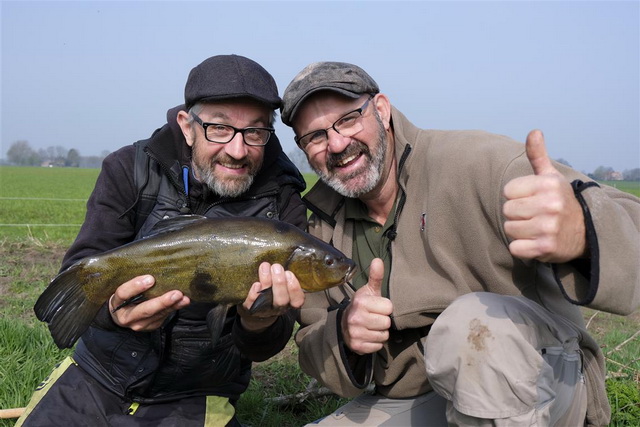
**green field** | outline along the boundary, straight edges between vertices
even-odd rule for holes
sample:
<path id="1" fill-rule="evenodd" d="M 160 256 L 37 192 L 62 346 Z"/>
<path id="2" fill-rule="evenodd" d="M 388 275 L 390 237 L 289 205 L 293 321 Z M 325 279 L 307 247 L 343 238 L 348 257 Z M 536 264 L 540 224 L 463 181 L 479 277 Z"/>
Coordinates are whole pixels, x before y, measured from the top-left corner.
<path id="1" fill-rule="evenodd" d="M 99 172 L 93 169 L 0 167 L 0 291 L 0 410 L 25 406 L 35 387 L 69 351 L 60 351 L 54 346 L 44 325 L 35 320 L 32 310 L 35 300 L 58 270 L 64 252 L 76 235 L 85 213 L 85 205 Z M 248 426 L 297 426 L 311 421 L 329 412 L 345 401 L 332 395 L 294 399 L 286 405 L 271 399 L 303 393 L 312 380 L 298 369 L 295 345 L 291 342 L 282 353 L 269 361 L 255 365 L 254 376 L 249 389 L 240 400 L 238 410 L 241 421 Z M 589 329 L 601 345 L 606 356 L 608 374 L 607 387 L 614 414 L 613 426 L 639 426 L 640 420 L 640 312 L 625 318 L 585 309 L 583 313 Z M 640 183 L 609 182 L 622 190 L 640 195 Z M 13 420 L 0 420 L 0 427 L 13 426 Z M 318 178 L 309 173 L 305 178 L 310 184 Z"/>

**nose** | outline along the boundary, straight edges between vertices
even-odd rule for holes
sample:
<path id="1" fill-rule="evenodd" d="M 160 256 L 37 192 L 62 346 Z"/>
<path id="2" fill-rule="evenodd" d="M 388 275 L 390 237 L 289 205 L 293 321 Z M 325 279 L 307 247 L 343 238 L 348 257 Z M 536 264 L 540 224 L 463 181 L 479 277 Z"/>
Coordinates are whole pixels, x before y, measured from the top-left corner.
<path id="1" fill-rule="evenodd" d="M 242 133 L 237 132 L 231 140 L 225 146 L 225 150 L 228 155 L 235 159 L 242 159 L 246 157 L 248 153 L 247 145 L 244 142 Z"/>
<path id="2" fill-rule="evenodd" d="M 335 129 L 331 128 L 331 129 L 327 131 L 327 150 L 331 153 L 339 153 L 343 151 L 349 144 L 352 138 L 348 137 L 345 137 L 338 133 Z"/>

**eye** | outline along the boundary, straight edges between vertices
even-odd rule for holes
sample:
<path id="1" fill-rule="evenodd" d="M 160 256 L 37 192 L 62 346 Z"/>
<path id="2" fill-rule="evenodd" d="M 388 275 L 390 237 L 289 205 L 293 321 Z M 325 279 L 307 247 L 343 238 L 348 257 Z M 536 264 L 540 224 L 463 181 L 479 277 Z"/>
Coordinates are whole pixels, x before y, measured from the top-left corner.
<path id="1" fill-rule="evenodd" d="M 229 133 L 231 129 L 228 126 L 216 124 L 212 124 L 214 125 L 209 126 L 208 130 L 214 134 L 217 135 L 225 135 Z"/>
<path id="2" fill-rule="evenodd" d="M 344 128 L 349 127 L 354 124 L 354 122 L 361 116 L 357 113 L 352 113 L 348 115 L 343 117 L 339 120 L 339 121 L 335 123 L 335 127 L 340 128 Z"/>
<path id="3" fill-rule="evenodd" d="M 332 266 L 335 262 L 334 258 L 328 255 L 326 255 L 324 261 L 326 266 Z"/>
<path id="4" fill-rule="evenodd" d="M 307 136 L 308 142 L 313 143 L 317 143 L 321 142 L 325 140 L 327 134 L 325 130 L 319 130 Z"/>

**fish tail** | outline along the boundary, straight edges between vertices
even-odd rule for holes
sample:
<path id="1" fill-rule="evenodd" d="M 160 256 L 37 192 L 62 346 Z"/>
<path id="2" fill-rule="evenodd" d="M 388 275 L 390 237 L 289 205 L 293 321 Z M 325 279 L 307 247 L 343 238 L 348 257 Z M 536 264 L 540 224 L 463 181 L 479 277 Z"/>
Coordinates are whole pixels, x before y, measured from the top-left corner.
<path id="1" fill-rule="evenodd" d="M 47 323 L 55 344 L 60 348 L 70 348 L 88 328 L 102 305 L 89 301 L 77 275 L 82 269 L 82 265 L 74 265 L 54 278 L 38 299 L 34 307 L 35 316 L 40 320 Z"/>

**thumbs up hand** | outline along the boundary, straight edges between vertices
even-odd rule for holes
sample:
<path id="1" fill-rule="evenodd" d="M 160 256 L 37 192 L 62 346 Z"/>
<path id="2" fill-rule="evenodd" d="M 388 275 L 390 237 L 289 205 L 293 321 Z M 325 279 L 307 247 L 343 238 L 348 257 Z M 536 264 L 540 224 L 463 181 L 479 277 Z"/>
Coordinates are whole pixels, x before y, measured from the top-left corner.
<path id="1" fill-rule="evenodd" d="M 508 247 L 512 255 L 522 259 L 536 259 L 544 262 L 563 263 L 585 255 L 586 251 L 586 236 L 583 212 L 579 203 L 575 197 L 569 181 L 554 167 L 547 153 L 543 136 L 541 131 L 535 130 L 529 133 L 526 142 L 526 154 L 535 174 L 516 178 L 504 186 L 504 194 L 507 200 L 503 207 L 503 213 L 507 220 L 504 225 L 505 232 L 512 241 Z"/>
<path id="2" fill-rule="evenodd" d="M 393 306 L 390 300 L 381 296 L 381 290 L 384 271 L 384 265 L 381 259 L 377 258 L 372 261 L 370 266 L 368 283 L 357 291 L 343 314 L 341 327 L 345 344 L 354 352 L 360 355 L 377 352 L 389 338 L 389 329 L 391 325 L 390 316 L 393 310 Z"/>

